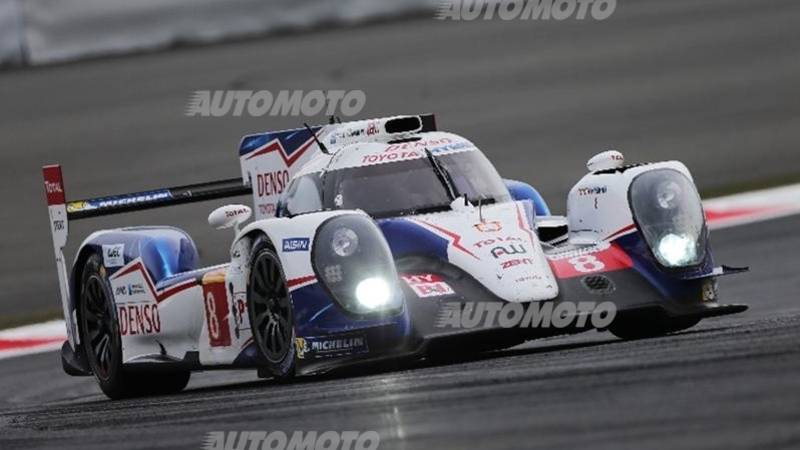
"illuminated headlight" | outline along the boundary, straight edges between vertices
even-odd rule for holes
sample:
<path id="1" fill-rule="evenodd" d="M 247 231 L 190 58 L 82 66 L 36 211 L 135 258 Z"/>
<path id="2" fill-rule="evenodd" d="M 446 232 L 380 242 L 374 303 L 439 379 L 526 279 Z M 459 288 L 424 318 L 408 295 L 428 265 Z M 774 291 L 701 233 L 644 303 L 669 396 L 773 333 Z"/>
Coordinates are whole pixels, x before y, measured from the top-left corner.
<path id="1" fill-rule="evenodd" d="M 655 261 L 663 270 L 692 270 L 699 267 L 706 259 L 708 245 L 706 224 L 701 200 L 696 188 L 688 176 L 677 170 L 664 168 L 645 172 L 635 177 L 630 186 L 629 196 L 631 209 L 636 225 L 647 244 Z"/>
<path id="2" fill-rule="evenodd" d="M 342 257 L 347 257 L 352 255 L 358 248 L 359 241 L 356 233 L 350 228 L 343 227 L 338 229 L 333 232 L 332 241 L 332 250 L 338 255 Z"/>
<path id="3" fill-rule="evenodd" d="M 691 263 L 696 260 L 697 255 L 696 244 L 696 240 L 692 237 L 686 234 L 668 234 L 661 238 L 657 246 L 657 255 L 663 264 L 673 267 L 679 267 Z"/>
<path id="4" fill-rule="evenodd" d="M 314 270 L 323 287 L 332 300 L 347 312 L 359 316 L 383 316 L 401 313 L 403 306 L 403 298 L 391 249 L 377 224 L 369 217 L 359 214 L 345 214 L 330 218 L 320 225 L 314 238 L 315 244 L 312 248 L 312 258 Z"/>
<path id="5" fill-rule="evenodd" d="M 356 289 L 356 299 L 365 308 L 372 310 L 384 307 L 390 303 L 392 294 L 389 284 L 384 279 L 376 277 L 373 277 L 362 280 L 358 285 Z"/>

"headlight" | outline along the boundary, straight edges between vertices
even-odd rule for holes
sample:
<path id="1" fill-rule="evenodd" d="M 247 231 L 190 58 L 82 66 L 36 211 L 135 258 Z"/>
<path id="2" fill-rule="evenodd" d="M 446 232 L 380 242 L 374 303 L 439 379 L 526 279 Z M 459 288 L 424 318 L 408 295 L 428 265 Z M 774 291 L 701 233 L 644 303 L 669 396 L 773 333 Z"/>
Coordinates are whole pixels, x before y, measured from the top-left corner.
<path id="1" fill-rule="evenodd" d="M 320 226 L 315 236 L 312 257 L 314 269 L 318 278 L 332 299 L 348 312 L 358 315 L 378 315 L 398 312 L 402 308 L 403 299 L 392 254 L 382 233 L 376 224 L 368 217 L 356 214 L 347 214 L 330 218 Z"/>
<path id="2" fill-rule="evenodd" d="M 358 248 L 358 237 L 355 232 L 351 229 L 345 227 L 337 229 L 333 233 L 331 246 L 334 252 L 341 257 L 347 257 L 352 255 Z"/>
<path id="3" fill-rule="evenodd" d="M 673 169 L 658 169 L 640 174 L 632 181 L 629 192 L 631 209 L 635 221 L 654 257 L 657 264 L 666 269 L 692 269 L 702 264 L 705 259 L 707 244 L 707 231 L 704 214 L 700 197 L 693 183 L 682 173 Z"/>
<path id="4" fill-rule="evenodd" d="M 372 310 L 384 307 L 391 299 L 391 291 L 389 285 L 384 279 L 376 277 L 372 277 L 363 280 L 358 285 L 356 289 L 356 298 L 361 305 L 368 309 Z"/>
<path id="5" fill-rule="evenodd" d="M 670 233 L 661 238 L 656 249 L 659 259 L 666 263 L 669 267 L 680 267 L 695 260 L 697 255 L 696 242 L 694 238 L 685 234 L 678 235 Z"/>

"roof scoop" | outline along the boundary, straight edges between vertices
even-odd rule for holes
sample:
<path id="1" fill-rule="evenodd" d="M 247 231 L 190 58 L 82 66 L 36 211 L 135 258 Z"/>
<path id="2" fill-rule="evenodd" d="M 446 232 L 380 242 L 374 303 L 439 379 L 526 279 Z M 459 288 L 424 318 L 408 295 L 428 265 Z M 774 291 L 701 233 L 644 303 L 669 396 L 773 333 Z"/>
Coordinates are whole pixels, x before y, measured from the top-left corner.
<path id="1" fill-rule="evenodd" d="M 385 129 L 387 134 L 412 133 L 416 133 L 422 131 L 423 127 L 422 119 L 418 116 L 404 116 L 390 119 L 385 122 Z"/>
<path id="2" fill-rule="evenodd" d="M 598 154 L 588 160 L 587 165 L 588 170 L 592 172 L 617 168 L 622 166 L 626 163 L 623 154 L 616 150 L 609 150 Z"/>

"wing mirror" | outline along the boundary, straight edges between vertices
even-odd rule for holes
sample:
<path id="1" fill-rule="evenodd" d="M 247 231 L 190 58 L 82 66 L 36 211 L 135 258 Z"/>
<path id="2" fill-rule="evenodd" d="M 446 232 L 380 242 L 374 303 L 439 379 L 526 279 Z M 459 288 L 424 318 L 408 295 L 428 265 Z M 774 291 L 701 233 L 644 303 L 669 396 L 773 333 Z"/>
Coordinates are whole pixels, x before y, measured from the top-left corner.
<path id="1" fill-rule="evenodd" d="M 208 217 L 208 222 L 210 226 L 216 229 L 223 229 L 233 227 L 235 228 L 235 232 L 238 233 L 240 224 L 246 221 L 251 217 L 252 209 L 246 205 L 236 204 L 231 204 L 220 207 L 214 210 Z"/>
<path id="2" fill-rule="evenodd" d="M 587 167 L 590 172 L 595 172 L 595 171 L 611 169 L 623 166 L 625 164 L 625 160 L 623 154 L 615 150 L 609 150 L 598 154 L 588 160 Z"/>

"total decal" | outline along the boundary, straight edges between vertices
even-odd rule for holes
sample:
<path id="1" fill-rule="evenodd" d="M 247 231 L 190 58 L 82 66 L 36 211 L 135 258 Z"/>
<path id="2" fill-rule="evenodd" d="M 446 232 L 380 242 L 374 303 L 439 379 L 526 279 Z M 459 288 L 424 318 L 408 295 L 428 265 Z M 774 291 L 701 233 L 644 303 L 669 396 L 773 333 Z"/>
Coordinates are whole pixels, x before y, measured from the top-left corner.
<path id="1" fill-rule="evenodd" d="M 298 359 L 322 358 L 348 356 L 356 355 L 365 353 L 369 351 L 366 336 L 361 332 L 338 335 L 335 337 L 296 337 L 296 354 Z"/>
<path id="2" fill-rule="evenodd" d="M 404 275 L 401 277 L 403 280 L 419 298 L 438 297 L 455 294 L 455 291 L 442 278 L 435 274 L 419 274 L 415 275 Z"/>

